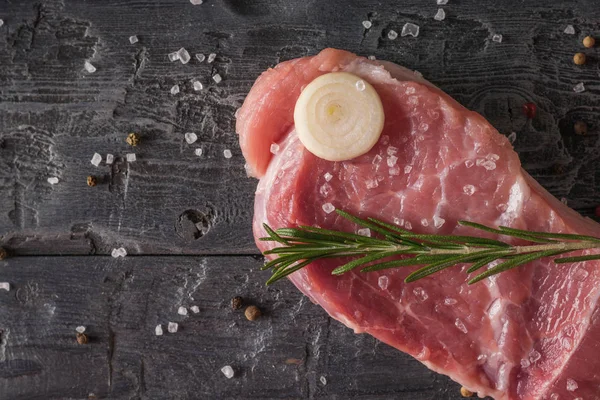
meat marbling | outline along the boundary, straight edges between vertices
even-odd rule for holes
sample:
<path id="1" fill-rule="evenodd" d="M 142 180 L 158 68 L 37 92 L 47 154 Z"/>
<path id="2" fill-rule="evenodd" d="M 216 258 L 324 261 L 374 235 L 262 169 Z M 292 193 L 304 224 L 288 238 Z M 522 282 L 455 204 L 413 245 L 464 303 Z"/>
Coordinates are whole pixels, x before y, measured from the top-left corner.
<path id="1" fill-rule="evenodd" d="M 416 232 L 474 235 L 473 229 L 457 226 L 457 220 L 471 220 L 490 225 L 505 225 L 521 229 L 600 235 L 599 225 L 564 206 L 534 181 L 523 169 L 509 141 L 478 114 L 464 108 L 446 94 L 408 70 L 391 63 L 368 60 L 345 51 L 326 49 L 317 55 L 282 63 L 260 75 L 239 113 L 237 125 L 241 146 L 249 167 L 260 180 L 255 198 L 254 237 L 264 237 L 263 222 L 275 228 L 303 225 L 352 230 L 357 228 L 333 213 L 326 213 L 321 206 L 327 202 L 361 217 L 374 217 L 401 225 Z M 470 286 L 466 285 L 466 267 L 455 267 L 408 285 L 403 280 L 415 268 L 402 268 L 370 273 L 350 272 L 338 277 L 330 274 L 339 262 L 328 260 L 314 263 L 290 276 L 292 283 L 335 318 L 358 333 L 365 332 L 423 362 L 428 368 L 446 375 L 479 395 L 502 399 L 600 399 L 600 314 L 598 304 L 600 275 L 597 262 L 554 265 L 548 260 L 538 261 Z M 386 120 L 381 139 L 369 153 L 349 161 L 331 162 L 317 158 L 303 147 L 293 129 L 293 109 L 302 87 L 319 75 L 334 71 L 350 72 L 373 84 L 383 101 Z M 269 249 L 268 243 L 256 241 L 261 251 Z M 275 156 L 269 150 L 272 143 L 280 145 Z"/>

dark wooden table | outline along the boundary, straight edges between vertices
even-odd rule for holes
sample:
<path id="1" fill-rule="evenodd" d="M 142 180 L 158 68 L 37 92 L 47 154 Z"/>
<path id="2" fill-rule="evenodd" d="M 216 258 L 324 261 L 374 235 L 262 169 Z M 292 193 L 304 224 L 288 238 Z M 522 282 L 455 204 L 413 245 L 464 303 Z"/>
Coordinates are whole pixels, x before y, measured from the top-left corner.
<path id="1" fill-rule="evenodd" d="M 587 33 L 597 33 L 600 9 L 594 1 L 569 2 L 547 0 L 535 6 L 506 0 L 449 0 L 444 21 L 435 21 L 436 0 L 378 1 L 209 0 L 195 7 L 187 0 L 142 0 L 50 1 L 0 0 L 0 150 L 0 242 L 13 256 L 0 263 L 0 282 L 10 282 L 11 291 L 0 290 L 0 399 L 215 399 L 219 398 L 420 399 L 459 399 L 458 385 L 430 371 L 415 360 L 365 335 L 356 335 L 326 315 L 286 281 L 266 289 L 262 261 L 250 234 L 255 180 L 246 177 L 234 127 L 234 115 L 259 72 L 286 59 L 312 54 L 329 45 L 389 60 L 417 70 L 464 105 L 483 114 L 501 133 L 517 132 L 516 146 L 525 167 L 548 190 L 588 217 L 600 203 L 598 122 L 600 81 L 598 49 L 584 49 L 580 41 Z M 167 54 L 183 47 L 191 53 L 218 54 L 214 64 L 169 62 Z M 264 316 L 252 323 L 228 304 L 237 294 L 263 309 Z M 399 32 L 406 21 L 421 25 L 420 36 L 388 40 L 390 29 Z M 90 162 L 94 152 L 115 154 L 115 164 L 94 167 Z M 76 344 L 75 327 L 85 325 L 90 341 L 87 345 Z M 139 132 L 142 143 L 133 150 L 124 140 L 128 132 Z M 537 116 L 531 120 L 521 110 L 526 101 L 537 104 Z M 585 66 L 573 66 L 572 55 L 584 50 L 589 59 Z M 573 125 L 577 120 L 588 123 L 588 135 L 575 135 Z M 177 315 L 178 307 L 198 305 L 199 314 Z M 112 259 L 111 249 L 124 246 L 129 254 L 126 258 Z M 225 364 L 234 367 L 235 377 L 227 380 L 220 370 Z M 182 135 L 196 131 L 200 141 L 189 146 Z M 179 322 L 179 333 L 166 333 L 167 322 Z M 99 178 L 96 188 L 85 185 L 88 174 Z M 98 69 L 94 74 L 83 70 L 87 59 Z M 587 91 L 576 94 L 571 88 L 583 81 Z M 205 89 L 195 92 L 191 80 L 200 79 Z M 575 25 L 575 35 L 562 33 L 568 24 Z M 136 152 L 136 162 L 125 162 L 126 153 Z M 154 335 L 156 324 L 163 324 L 164 336 Z M 224 78 L 218 85 L 210 79 L 217 72 Z M 492 42 L 493 33 L 504 35 L 501 43 Z M 177 83 L 182 91 L 174 96 L 169 90 Z M 364 30 L 362 20 L 371 20 L 373 28 Z M 223 158 L 225 148 L 233 151 L 232 159 Z M 129 44 L 129 36 L 138 35 L 139 43 Z M 57 185 L 47 183 L 49 176 L 60 179 Z M 197 157 L 193 149 L 202 147 L 204 155 Z"/>

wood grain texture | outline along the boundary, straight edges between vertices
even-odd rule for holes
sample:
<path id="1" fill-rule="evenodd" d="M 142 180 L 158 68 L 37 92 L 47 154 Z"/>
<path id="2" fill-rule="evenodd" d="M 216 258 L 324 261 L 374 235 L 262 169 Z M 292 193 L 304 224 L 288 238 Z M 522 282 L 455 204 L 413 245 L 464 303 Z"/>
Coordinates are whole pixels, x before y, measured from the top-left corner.
<path id="1" fill-rule="evenodd" d="M 438 8 L 434 0 L 380 1 L 207 0 L 199 7 L 186 0 L 0 0 L 0 149 L 0 243 L 18 257 L 0 263 L 0 281 L 11 281 L 13 290 L 0 296 L 0 399 L 86 398 L 91 392 L 100 398 L 197 398 L 458 399 L 457 386 L 404 355 L 364 335 L 355 335 L 308 302 L 287 282 L 267 290 L 261 283 L 265 276 L 251 273 L 261 262 L 245 255 L 258 254 L 250 231 L 255 180 L 246 178 L 235 132 L 235 113 L 259 72 L 282 61 L 336 47 L 398 63 L 416 70 L 467 107 L 483 114 L 502 134 L 517 133 L 515 145 L 525 169 L 557 197 L 565 197 L 571 206 L 589 217 L 600 200 L 599 124 L 600 59 L 597 48 L 585 50 L 589 62 L 578 68 L 571 60 L 585 34 L 599 34 L 600 10 L 593 1 L 547 1 L 531 4 L 486 0 L 449 0 L 444 21 L 432 20 Z M 228 298 L 240 293 L 265 309 L 266 316 L 252 325 L 226 307 Z M 183 47 L 194 53 L 218 54 L 212 65 L 192 59 L 188 65 L 168 62 L 167 54 Z M 155 324 L 180 319 L 182 332 L 157 338 L 152 334 Z M 421 25 L 420 36 L 388 40 L 388 31 L 400 31 L 406 21 Z M 74 343 L 74 327 L 81 324 L 89 326 L 92 344 L 80 347 Z M 178 304 L 190 305 L 192 296 L 202 312 L 184 319 L 174 314 Z M 94 153 L 116 155 L 115 165 L 94 167 L 89 163 Z M 119 245 L 140 256 L 117 260 L 103 256 Z M 529 121 L 520 110 L 525 102 L 537 103 L 538 117 Z M 124 142 L 128 132 L 140 132 L 143 144 L 133 149 Z M 218 369 L 227 363 L 236 367 L 236 378 L 226 381 Z M 574 135 L 573 122 L 583 120 L 589 125 L 587 136 Z M 182 136 L 190 130 L 200 137 L 191 147 Z M 98 176 L 99 186 L 90 189 L 85 182 L 88 175 Z M 86 59 L 98 68 L 92 75 L 83 70 Z M 135 151 L 138 161 L 127 164 L 125 154 Z M 583 81 L 586 92 L 577 94 L 571 88 Z M 562 33 L 569 23 L 576 27 L 575 36 Z M 196 93 L 191 84 L 197 78 L 205 89 Z M 503 34 L 503 43 L 491 42 L 493 33 Z M 210 78 L 217 72 L 224 78 L 218 86 Z M 168 91 L 177 83 L 182 91 L 175 96 Z M 365 31 L 361 21 L 370 20 L 374 27 Z M 59 177 L 58 185 L 47 184 L 47 177 Z M 232 159 L 223 158 L 224 149 L 232 149 Z M 130 35 L 138 35 L 139 43 L 129 44 Z M 203 148 L 203 157 L 194 156 L 194 148 Z"/>
<path id="2" fill-rule="evenodd" d="M 265 273 L 257 273 L 263 261 L 252 257 L 128 257 L 116 260 L 109 257 L 20 257 L 0 262 L 2 278 L 11 280 L 11 292 L 0 291 L 0 318 L 2 330 L 0 337 L 0 393 L 3 399 L 43 399 L 86 398 L 93 393 L 96 398 L 125 399 L 300 399 L 356 398 L 361 399 L 459 399 L 458 385 L 428 370 L 417 361 L 366 335 L 359 335 L 330 318 L 287 282 L 267 289 L 263 286 Z M 265 315 L 254 322 L 246 321 L 242 310 L 232 311 L 229 300 L 236 295 L 243 296 L 245 303 L 259 306 Z M 75 343 L 75 327 L 85 325 L 91 341 L 86 346 Z M 178 307 L 200 307 L 199 314 L 177 315 Z M 219 370 L 229 364 L 235 369 L 235 377 L 228 380 Z M 166 323 L 179 322 L 179 332 L 167 333 Z M 156 337 L 153 329 L 161 323 L 166 334 Z"/>

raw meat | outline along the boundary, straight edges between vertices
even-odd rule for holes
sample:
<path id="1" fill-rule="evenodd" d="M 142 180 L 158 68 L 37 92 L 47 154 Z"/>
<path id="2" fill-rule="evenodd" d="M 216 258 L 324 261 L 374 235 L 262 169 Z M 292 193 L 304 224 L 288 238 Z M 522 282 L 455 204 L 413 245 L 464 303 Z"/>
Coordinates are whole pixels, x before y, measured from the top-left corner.
<path id="1" fill-rule="evenodd" d="M 260 178 L 255 198 L 254 237 L 265 237 L 262 222 L 276 228 L 302 225 L 351 230 L 358 229 L 333 213 L 324 212 L 322 205 L 328 203 L 362 217 L 375 217 L 421 233 L 474 234 L 474 230 L 456 225 L 462 218 L 490 225 L 505 225 L 522 229 L 600 235 L 600 226 L 564 206 L 524 172 L 510 142 L 478 114 L 465 109 L 447 95 L 404 68 L 385 62 L 371 61 L 344 51 L 326 49 L 316 56 L 285 62 L 264 73 L 256 82 L 240 111 L 237 127 L 243 151 L 251 170 Z M 334 277 L 330 273 L 339 263 L 329 260 L 314 263 L 290 276 L 292 283 L 335 318 L 358 333 L 365 332 L 416 358 L 431 369 L 447 375 L 479 395 L 503 399 L 600 399 L 600 312 L 598 306 L 600 274 L 598 262 L 557 265 L 543 259 L 468 287 L 464 267 L 455 267 L 409 285 L 402 281 L 414 269 L 404 268 L 368 273 L 353 272 Z M 301 88 L 317 76 L 332 71 L 346 71 L 360 76 L 376 87 L 384 105 L 386 121 L 381 139 L 369 153 L 346 162 L 331 162 L 319 159 L 304 149 L 293 129 L 293 108 Z M 272 143 L 280 145 L 275 156 L 269 150 Z M 270 245 L 256 241 L 262 252 Z"/>

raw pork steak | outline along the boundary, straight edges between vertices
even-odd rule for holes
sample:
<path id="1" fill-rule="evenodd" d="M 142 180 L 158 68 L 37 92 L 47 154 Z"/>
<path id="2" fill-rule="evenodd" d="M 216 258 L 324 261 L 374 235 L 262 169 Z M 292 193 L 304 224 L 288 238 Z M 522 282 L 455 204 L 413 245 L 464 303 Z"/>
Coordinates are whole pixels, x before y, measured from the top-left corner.
<path id="1" fill-rule="evenodd" d="M 260 75 L 240 111 L 237 126 L 241 145 L 250 170 L 260 179 L 255 200 L 254 237 L 264 237 L 263 222 L 275 228 L 302 225 L 318 225 L 325 228 L 354 229 L 334 213 L 326 213 L 321 206 L 327 202 L 362 217 L 376 217 L 417 232 L 452 234 L 475 234 L 470 228 L 456 226 L 458 220 L 471 220 L 490 225 L 505 225 L 522 229 L 600 235 L 600 226 L 565 207 L 524 172 L 510 143 L 481 116 L 466 109 L 438 89 L 403 68 L 390 63 L 368 60 L 343 51 L 328 49 L 315 56 L 282 63 Z M 557 266 L 544 259 L 468 287 L 464 267 L 456 267 L 409 285 L 402 281 L 414 269 L 404 268 L 368 273 L 353 272 L 334 277 L 329 273 L 338 265 L 335 260 L 318 261 L 290 276 L 293 283 L 333 317 L 358 333 L 365 332 L 416 358 L 431 369 L 448 376 L 480 395 L 503 399 L 600 399 L 600 314 L 598 306 L 600 271 L 596 262 Z M 305 149 L 294 132 L 293 109 L 302 87 L 319 75 L 334 71 L 354 73 L 373 85 L 383 101 L 386 118 L 383 134 L 371 152 L 349 161 L 332 162 L 319 159 Z M 274 156 L 270 151 L 272 142 L 280 147 Z M 261 250 L 267 250 L 268 243 L 256 242 Z"/>

